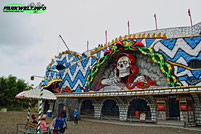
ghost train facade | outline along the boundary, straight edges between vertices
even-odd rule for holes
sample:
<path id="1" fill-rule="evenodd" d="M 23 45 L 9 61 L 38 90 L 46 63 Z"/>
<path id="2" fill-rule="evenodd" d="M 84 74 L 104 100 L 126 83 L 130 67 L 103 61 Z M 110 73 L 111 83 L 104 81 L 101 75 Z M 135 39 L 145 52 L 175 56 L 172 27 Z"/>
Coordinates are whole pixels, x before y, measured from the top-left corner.
<path id="1" fill-rule="evenodd" d="M 58 98 L 54 106 L 55 114 L 59 114 L 64 104 L 67 108 L 67 115 L 69 119 L 72 118 L 73 111 L 76 107 L 82 114 L 92 114 L 96 119 L 113 116 L 122 121 L 126 121 L 132 119 L 139 120 L 141 114 L 147 115 L 145 120 L 156 123 L 161 120 L 176 120 L 185 121 L 187 126 L 194 126 L 201 125 L 201 99 L 200 101 L 201 91 L 201 22 L 191 27 L 183 27 L 163 29 L 128 35 L 118 37 L 104 45 L 100 45 L 91 51 L 87 51 L 81 54 L 71 51 L 64 51 L 54 58 L 47 67 L 45 78 L 42 83 L 43 87 L 55 93 Z"/>

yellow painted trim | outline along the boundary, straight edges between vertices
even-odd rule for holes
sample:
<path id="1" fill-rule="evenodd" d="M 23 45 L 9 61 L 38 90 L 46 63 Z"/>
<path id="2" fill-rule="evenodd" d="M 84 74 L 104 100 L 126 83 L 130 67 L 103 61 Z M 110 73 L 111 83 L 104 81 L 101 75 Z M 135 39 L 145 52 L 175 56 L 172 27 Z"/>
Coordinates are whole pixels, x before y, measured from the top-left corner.
<path id="1" fill-rule="evenodd" d="M 47 85 L 43 87 L 45 88 L 49 87 L 52 83 L 59 81 L 62 81 L 58 79 L 54 79 L 56 80 L 53 80 L 47 83 Z"/>
<path id="2" fill-rule="evenodd" d="M 119 41 L 122 41 L 122 37 L 120 35 L 119 37 Z"/>
<path id="3" fill-rule="evenodd" d="M 192 71 L 197 70 L 201 70 L 201 68 L 199 68 L 195 69 L 181 64 L 177 63 L 167 60 L 165 61 L 173 65 L 174 65 L 185 68 L 189 70 L 194 70 Z"/>
<path id="4" fill-rule="evenodd" d="M 150 33 L 148 33 L 146 38 L 150 38 Z"/>
<path id="5" fill-rule="evenodd" d="M 141 34 L 139 33 L 137 37 L 137 39 L 140 39 L 141 38 Z"/>
<path id="6" fill-rule="evenodd" d="M 156 37 L 157 38 L 161 38 L 161 32 L 159 32 Z"/>

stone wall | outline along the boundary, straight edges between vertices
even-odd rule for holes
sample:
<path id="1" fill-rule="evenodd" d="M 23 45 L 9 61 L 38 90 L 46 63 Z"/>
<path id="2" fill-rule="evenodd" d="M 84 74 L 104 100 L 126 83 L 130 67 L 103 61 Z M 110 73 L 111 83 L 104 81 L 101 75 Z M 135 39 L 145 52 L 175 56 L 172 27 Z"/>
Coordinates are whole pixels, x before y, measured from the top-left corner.
<path id="1" fill-rule="evenodd" d="M 119 110 L 119 120 L 122 121 L 126 121 L 127 119 L 128 113 L 128 109 L 129 105 L 127 104 L 118 104 Z"/>
<path id="2" fill-rule="evenodd" d="M 201 100 L 200 95 L 201 94 L 197 94 L 193 93 L 195 94 L 191 94 L 194 100 L 194 113 L 196 125 L 201 125 L 201 105 L 200 98 Z"/>
<path id="3" fill-rule="evenodd" d="M 166 111 L 156 111 L 158 112 L 158 116 L 157 119 L 160 120 L 166 120 Z"/>
<path id="4" fill-rule="evenodd" d="M 53 113 L 54 117 L 60 116 L 59 115 L 61 111 L 63 106 L 66 106 L 66 113 L 67 111 L 66 115 L 67 114 L 66 116 L 68 120 L 73 120 L 73 115 L 75 108 L 79 110 L 78 99 L 79 98 L 57 98 L 55 105 L 55 111 Z"/>
<path id="5" fill-rule="evenodd" d="M 195 126 L 196 125 L 194 117 L 194 111 L 180 111 L 180 120 L 184 122 L 184 126 L 187 127 Z"/>
<path id="6" fill-rule="evenodd" d="M 96 119 L 100 119 L 102 114 L 101 115 L 102 104 L 93 104 L 94 108 L 94 118 Z"/>

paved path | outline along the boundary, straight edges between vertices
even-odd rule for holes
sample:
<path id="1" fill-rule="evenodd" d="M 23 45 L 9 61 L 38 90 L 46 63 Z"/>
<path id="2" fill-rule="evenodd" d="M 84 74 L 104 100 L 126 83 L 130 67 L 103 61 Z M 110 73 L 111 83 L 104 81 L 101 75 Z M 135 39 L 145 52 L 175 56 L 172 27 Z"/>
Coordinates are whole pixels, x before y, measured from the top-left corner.
<path id="1" fill-rule="evenodd" d="M 197 131 L 201 132 L 201 128 L 200 126 L 196 127 L 187 127 L 185 128 L 181 122 L 179 123 L 178 123 L 175 121 L 160 121 L 160 122 L 156 124 L 150 123 L 145 123 L 131 122 L 133 123 L 127 122 L 118 121 L 110 120 L 104 120 L 90 119 L 82 118 L 82 120 L 86 121 L 97 122 L 102 123 L 106 123 L 120 125 L 135 126 L 153 127 L 162 127 L 166 128 L 168 127 L 173 128 L 186 130 Z"/>

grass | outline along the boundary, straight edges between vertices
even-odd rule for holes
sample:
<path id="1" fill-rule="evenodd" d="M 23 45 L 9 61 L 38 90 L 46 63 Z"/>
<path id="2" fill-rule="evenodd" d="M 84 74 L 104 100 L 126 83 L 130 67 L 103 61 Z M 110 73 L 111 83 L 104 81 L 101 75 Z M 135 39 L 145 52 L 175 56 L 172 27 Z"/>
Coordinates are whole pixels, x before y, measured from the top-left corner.
<path id="1" fill-rule="evenodd" d="M 152 127 L 146 126 L 148 127 L 139 126 L 131 125 L 133 126 L 127 125 L 120 125 L 108 123 L 104 123 L 96 122 L 81 120 L 78 125 L 74 126 L 73 125 L 73 121 L 68 121 L 68 128 L 65 133 L 66 134 L 178 134 L 178 129 L 174 128 L 166 128 L 156 127 Z M 27 112 L 11 111 L 4 113 L 0 113 L 0 134 L 12 134 L 16 133 L 16 127 L 18 123 L 25 123 L 26 121 Z M 200 134 L 200 132 L 196 131 L 194 131 L 182 130 L 182 134 Z M 47 121 L 49 124 L 52 120 L 52 118 L 48 117 Z"/>

